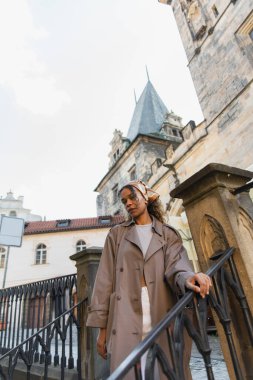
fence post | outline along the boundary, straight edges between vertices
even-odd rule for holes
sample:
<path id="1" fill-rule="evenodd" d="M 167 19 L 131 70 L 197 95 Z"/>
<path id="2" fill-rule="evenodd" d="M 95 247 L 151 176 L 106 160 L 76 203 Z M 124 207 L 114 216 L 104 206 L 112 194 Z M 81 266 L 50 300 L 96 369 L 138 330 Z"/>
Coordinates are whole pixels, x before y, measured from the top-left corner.
<path id="1" fill-rule="evenodd" d="M 81 311 L 81 330 L 80 328 L 81 355 L 82 379 L 88 380 L 105 379 L 108 375 L 108 370 L 109 366 L 107 361 L 103 360 L 96 352 L 96 347 L 97 329 L 86 328 L 87 310 L 85 307 Z M 70 256 L 70 259 L 76 261 L 77 273 L 77 292 L 78 302 L 88 296 L 88 304 L 90 300 L 98 267 L 102 251 L 102 247 L 91 247 Z"/>
<path id="2" fill-rule="evenodd" d="M 235 248 L 234 260 L 249 307 L 253 313 L 253 241 L 253 206 L 247 191 L 235 196 L 233 190 L 242 186 L 253 178 L 253 173 L 248 171 L 219 164 L 209 164 L 177 187 L 171 193 L 171 197 L 183 199 L 183 204 L 185 209 L 201 269 L 205 271 L 210 264 L 209 258 L 214 252 L 225 249 L 229 246 Z M 234 336 L 236 351 L 241 364 L 245 379 L 253 379 L 253 350 L 246 334 L 240 307 L 232 295 L 229 300 L 231 309 L 232 328 Z M 221 326 L 217 322 L 217 328 L 220 338 L 223 352 L 231 379 L 235 379 L 235 376 L 226 341 Z"/>

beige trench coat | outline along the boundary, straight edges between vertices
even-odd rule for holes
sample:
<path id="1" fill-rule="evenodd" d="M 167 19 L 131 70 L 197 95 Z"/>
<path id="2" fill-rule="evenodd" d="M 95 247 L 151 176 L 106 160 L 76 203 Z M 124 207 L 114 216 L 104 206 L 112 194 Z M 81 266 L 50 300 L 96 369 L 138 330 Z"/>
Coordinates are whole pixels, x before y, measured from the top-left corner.
<path id="1" fill-rule="evenodd" d="M 142 315 L 141 292 L 141 278 L 143 274 L 147 285 L 151 308 L 151 319 L 153 328 L 175 303 L 175 294 L 169 290 L 165 280 L 175 289 L 184 289 L 185 279 L 193 275 L 192 268 L 180 237 L 175 230 L 153 218 L 153 235 L 145 257 L 143 256 L 135 227 L 134 221 L 125 222 L 112 228 L 107 237 L 101 258 L 92 295 L 91 303 L 88 309 L 87 327 L 107 328 L 107 350 L 111 355 L 111 372 L 115 369 L 142 339 Z M 162 348 L 168 355 L 168 346 L 165 332 L 157 342 Z M 131 373 L 123 379 L 131 380 L 135 377 Z"/>

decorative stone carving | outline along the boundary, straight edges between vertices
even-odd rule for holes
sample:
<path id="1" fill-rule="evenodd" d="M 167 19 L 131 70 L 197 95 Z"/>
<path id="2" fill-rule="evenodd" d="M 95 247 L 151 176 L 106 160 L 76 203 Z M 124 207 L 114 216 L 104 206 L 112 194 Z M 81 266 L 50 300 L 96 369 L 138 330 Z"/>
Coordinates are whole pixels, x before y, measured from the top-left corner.
<path id="1" fill-rule="evenodd" d="M 186 18 L 190 31 L 194 40 L 200 40 L 204 35 L 206 31 L 207 27 L 207 20 L 204 13 L 202 6 L 199 2 L 198 0 L 180 0 L 181 8 Z"/>
<path id="2" fill-rule="evenodd" d="M 211 216 L 206 214 L 203 218 L 201 223 L 200 230 L 200 238 L 201 246 L 207 257 L 211 257 L 214 253 L 219 251 L 223 251 L 229 247 L 229 245 L 224 231 L 220 223 L 216 219 Z"/>
<path id="3" fill-rule="evenodd" d="M 112 147 L 110 152 L 108 156 L 109 156 L 110 159 L 109 166 L 110 167 L 116 162 L 125 150 L 129 144 L 129 140 L 123 136 L 122 132 L 119 130 L 115 129 L 112 140 L 110 143 L 111 147 Z"/>

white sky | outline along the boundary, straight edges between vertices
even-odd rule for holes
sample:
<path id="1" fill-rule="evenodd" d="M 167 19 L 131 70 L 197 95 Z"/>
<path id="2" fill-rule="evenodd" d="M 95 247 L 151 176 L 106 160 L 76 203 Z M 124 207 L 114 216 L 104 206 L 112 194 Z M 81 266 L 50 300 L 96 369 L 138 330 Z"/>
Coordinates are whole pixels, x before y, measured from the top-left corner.
<path id="1" fill-rule="evenodd" d="M 107 171 L 109 162 L 108 155 L 114 129 L 119 129 L 126 135 L 134 109 L 134 88 L 138 99 L 147 81 L 145 64 L 148 68 L 150 79 L 168 109 L 182 116 L 185 124 L 191 119 L 199 122 L 203 119 L 189 72 L 186 58 L 171 8 L 154 0 L 0 0 L 0 125 L 1 130 L 0 145 L 1 170 L 0 193 L 4 198 L 11 188 L 15 196 L 24 195 L 24 207 L 48 219 L 87 217 L 96 215 L 96 195 L 93 190 Z"/>

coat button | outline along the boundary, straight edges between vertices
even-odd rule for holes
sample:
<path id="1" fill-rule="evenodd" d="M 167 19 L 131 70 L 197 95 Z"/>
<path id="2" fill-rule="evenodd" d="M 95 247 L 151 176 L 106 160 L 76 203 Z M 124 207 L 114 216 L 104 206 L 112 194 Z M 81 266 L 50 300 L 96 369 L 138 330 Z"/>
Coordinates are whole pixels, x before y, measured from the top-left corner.
<path id="1" fill-rule="evenodd" d="M 117 296 L 117 300 L 121 300 L 121 296 Z"/>
<path id="2" fill-rule="evenodd" d="M 123 272 L 123 268 L 121 266 L 120 271 L 121 272 Z"/>
<path id="3" fill-rule="evenodd" d="M 112 331 L 113 336 L 114 335 L 116 335 L 116 330 L 114 328 Z"/>

